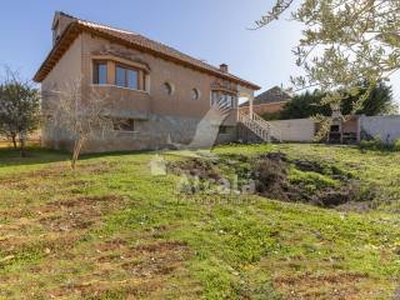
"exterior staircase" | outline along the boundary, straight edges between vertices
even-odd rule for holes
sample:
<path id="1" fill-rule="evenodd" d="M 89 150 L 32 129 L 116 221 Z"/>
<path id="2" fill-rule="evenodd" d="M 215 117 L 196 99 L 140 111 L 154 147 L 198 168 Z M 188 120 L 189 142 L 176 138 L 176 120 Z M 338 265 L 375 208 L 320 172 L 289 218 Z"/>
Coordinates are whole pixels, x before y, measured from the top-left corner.
<path id="1" fill-rule="evenodd" d="M 268 143 L 273 142 L 282 142 L 282 135 L 281 130 L 278 129 L 258 115 L 254 113 L 250 114 L 240 111 L 239 114 L 238 121 L 258 137 L 263 141 Z"/>

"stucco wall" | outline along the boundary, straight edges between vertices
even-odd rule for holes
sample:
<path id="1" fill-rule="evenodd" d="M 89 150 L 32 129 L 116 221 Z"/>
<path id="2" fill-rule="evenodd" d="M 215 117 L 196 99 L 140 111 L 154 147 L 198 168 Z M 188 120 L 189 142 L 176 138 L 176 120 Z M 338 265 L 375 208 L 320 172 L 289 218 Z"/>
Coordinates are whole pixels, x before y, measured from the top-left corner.
<path id="1" fill-rule="evenodd" d="M 147 120 L 135 120 L 135 132 L 114 132 L 103 138 L 99 134 L 97 138 L 91 139 L 86 145 L 84 151 L 89 152 L 121 151 L 134 150 L 162 149 L 168 146 L 171 141 L 174 144 L 189 144 L 192 140 L 198 123 L 198 119 L 161 115 L 151 114 Z"/>
<path id="2" fill-rule="evenodd" d="M 82 38 L 80 35 L 73 43 L 69 49 L 65 54 L 59 61 L 42 82 L 42 91 L 45 92 L 56 89 L 61 90 L 65 89 L 70 82 L 79 79 L 81 75 L 82 69 L 82 61 L 81 57 L 82 49 Z"/>
<path id="3" fill-rule="evenodd" d="M 400 115 L 396 115 L 392 116 L 380 116 L 368 117 L 364 116 L 360 117 L 360 121 L 361 137 L 364 138 L 378 138 L 385 142 L 391 143 L 396 140 L 400 139 Z"/>
<path id="4" fill-rule="evenodd" d="M 78 37 L 73 43 L 70 48 L 51 71 L 42 83 L 41 90 L 42 88 L 42 106 L 45 111 L 49 104 L 49 102 L 55 100 L 55 91 L 66 92 L 73 84 L 77 84 L 82 75 L 82 37 Z M 47 122 L 42 128 L 42 145 L 46 147 L 55 148 L 61 148 L 56 146 L 70 137 L 70 134 L 64 130 L 54 128 L 51 123 Z"/>
<path id="5" fill-rule="evenodd" d="M 201 118 L 207 113 L 210 108 L 211 85 L 217 78 L 208 74 L 199 72 L 191 69 L 137 50 L 127 48 L 123 46 L 112 43 L 105 39 L 93 36 L 83 32 L 83 74 L 85 74 L 85 84 L 89 86 L 92 82 L 92 58 L 106 53 L 116 53 L 134 61 L 140 61 L 146 64 L 150 68 L 149 87 L 149 108 L 148 114 L 176 116 L 181 116 L 187 118 Z M 236 121 L 236 111 L 233 110 L 230 117 L 226 120 L 228 125 L 235 125 Z M 167 94 L 164 85 L 166 82 L 171 83 L 174 87 L 174 92 L 171 96 Z M 201 95 L 199 100 L 192 100 L 192 89 L 197 88 Z M 131 100 L 134 101 L 134 96 Z"/>
<path id="6" fill-rule="evenodd" d="M 291 120 L 269 121 L 273 126 L 281 130 L 282 134 L 282 140 L 285 142 L 312 142 L 315 134 L 315 124 L 313 120 L 309 119 L 295 119 Z"/>

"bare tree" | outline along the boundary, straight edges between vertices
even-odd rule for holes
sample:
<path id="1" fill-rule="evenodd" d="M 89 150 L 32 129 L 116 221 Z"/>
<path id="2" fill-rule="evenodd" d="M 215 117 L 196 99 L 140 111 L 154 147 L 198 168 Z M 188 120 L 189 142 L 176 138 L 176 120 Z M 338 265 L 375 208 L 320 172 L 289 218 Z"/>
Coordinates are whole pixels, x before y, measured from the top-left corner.
<path id="1" fill-rule="evenodd" d="M 73 151 L 71 161 L 71 168 L 75 169 L 82 149 L 90 138 L 103 138 L 112 134 L 114 130 L 114 121 L 110 114 L 112 106 L 112 100 L 109 94 L 100 92 L 94 88 L 89 88 L 83 93 L 81 79 L 71 82 L 66 83 L 62 90 L 51 91 L 51 100 L 46 109 L 47 118 L 52 127 L 67 131 L 74 142 L 73 147 Z"/>

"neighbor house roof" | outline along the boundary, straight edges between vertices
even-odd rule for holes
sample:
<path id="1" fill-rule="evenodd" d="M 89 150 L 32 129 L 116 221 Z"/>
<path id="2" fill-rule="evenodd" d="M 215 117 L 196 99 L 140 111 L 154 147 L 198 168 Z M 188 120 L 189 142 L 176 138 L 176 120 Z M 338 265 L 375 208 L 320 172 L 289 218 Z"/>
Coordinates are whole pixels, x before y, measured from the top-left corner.
<path id="1" fill-rule="evenodd" d="M 149 53 L 155 56 L 160 57 L 184 66 L 190 68 L 216 76 L 220 78 L 227 79 L 254 90 L 259 90 L 260 86 L 223 71 L 198 59 L 194 58 L 164 44 L 150 39 L 134 32 L 118 29 L 104 25 L 84 20 L 78 19 L 69 15 L 62 13 L 65 16 L 72 18 L 74 21 L 69 25 L 55 45 L 34 77 L 35 82 L 40 82 L 44 80 L 75 39 L 81 32 L 87 32 L 126 46 L 135 49 Z"/>
<path id="2" fill-rule="evenodd" d="M 285 91 L 281 88 L 277 86 L 274 87 L 259 95 L 254 99 L 253 104 L 253 105 L 270 104 L 282 102 L 286 102 L 292 99 L 292 95 Z M 240 106 L 246 107 L 244 106 L 249 106 L 249 102 L 248 101 L 244 103 Z"/>

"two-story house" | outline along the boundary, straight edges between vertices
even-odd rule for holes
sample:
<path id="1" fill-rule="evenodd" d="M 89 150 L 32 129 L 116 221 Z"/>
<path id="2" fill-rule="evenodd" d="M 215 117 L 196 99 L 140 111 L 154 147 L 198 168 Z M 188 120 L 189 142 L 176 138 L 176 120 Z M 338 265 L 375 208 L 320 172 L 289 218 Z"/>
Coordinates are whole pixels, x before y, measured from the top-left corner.
<path id="1" fill-rule="evenodd" d="M 222 97 L 230 107 L 231 111 L 228 118 L 223 122 L 217 142 L 224 142 L 237 140 L 237 123 L 239 118 L 238 97 L 246 97 L 252 100 L 254 91 L 261 89 L 257 85 L 229 73 L 227 65 L 223 64 L 218 68 L 182 53 L 161 43 L 154 41 L 134 32 L 122 30 L 76 18 L 61 12 L 56 12 L 52 26 L 53 36 L 53 48 L 36 74 L 33 80 L 42 84 L 43 106 L 50 100 L 47 96 L 52 89 L 68 89 L 68 83 L 81 77 L 83 98 L 88 87 L 106 92 L 114 99 L 113 117 L 125 120 L 124 125 L 116 129 L 121 132 L 108 139 L 94 139 L 88 142 L 85 151 L 91 152 L 150 149 L 160 148 L 167 144 L 169 139 L 176 143 L 187 144 L 191 142 L 198 123 L 209 110 L 214 100 Z M 70 149 L 73 141 L 69 133 L 55 128 L 49 121 L 43 128 L 42 139 L 45 147 Z"/>

